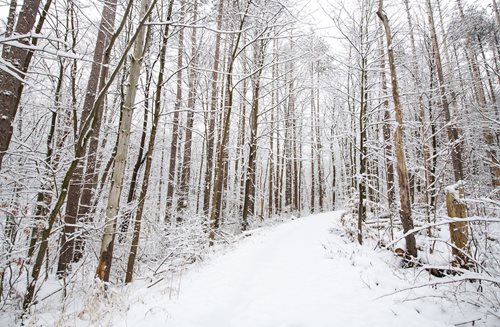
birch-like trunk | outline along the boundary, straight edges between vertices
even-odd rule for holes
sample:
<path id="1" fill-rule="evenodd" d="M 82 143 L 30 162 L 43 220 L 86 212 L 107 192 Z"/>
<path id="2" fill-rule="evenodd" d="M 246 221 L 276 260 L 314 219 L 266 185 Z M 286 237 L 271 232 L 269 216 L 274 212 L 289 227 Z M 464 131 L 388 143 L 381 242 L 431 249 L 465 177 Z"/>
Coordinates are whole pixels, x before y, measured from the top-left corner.
<path id="1" fill-rule="evenodd" d="M 158 126 L 161 114 L 161 90 L 163 85 L 165 64 L 166 60 L 167 43 L 169 36 L 170 24 L 167 24 L 164 29 L 160 51 L 160 64 L 157 83 L 152 126 L 149 142 L 145 156 L 146 160 L 142 185 L 140 194 L 138 200 L 138 205 L 136 210 L 132 242 L 128 258 L 125 282 L 130 283 L 133 277 L 135 261 L 137 256 L 141 229 L 141 225 L 144 209 L 146 197 L 148 190 L 150 179 L 154 148 Z M 171 20 L 173 4 L 175 0 L 171 0 L 169 4 L 167 16 L 167 22 Z M 184 3 L 181 0 L 181 7 Z"/>
<path id="2" fill-rule="evenodd" d="M 118 214 L 125 170 L 127 161 L 131 130 L 132 118 L 138 82 L 140 74 L 145 42 L 146 29 L 142 24 L 138 26 L 139 32 L 134 44 L 134 49 L 131 58 L 131 63 L 129 77 L 125 99 L 122 109 L 115 161 L 112 174 L 112 179 L 106 211 L 106 216 L 101 245 L 99 260 L 96 272 L 96 276 L 100 279 L 107 282 L 109 279 L 112 261 L 112 257 Z M 149 6 L 149 0 L 142 0 L 140 13 L 142 22 L 150 13 Z"/>

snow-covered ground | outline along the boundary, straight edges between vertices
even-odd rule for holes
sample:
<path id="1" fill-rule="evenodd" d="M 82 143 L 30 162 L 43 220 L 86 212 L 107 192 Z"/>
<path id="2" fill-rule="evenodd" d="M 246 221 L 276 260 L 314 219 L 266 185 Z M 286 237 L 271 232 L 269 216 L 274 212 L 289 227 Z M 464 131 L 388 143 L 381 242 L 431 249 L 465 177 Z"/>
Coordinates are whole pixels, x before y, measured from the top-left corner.
<path id="1" fill-rule="evenodd" d="M 401 269 L 399 260 L 388 251 L 372 249 L 368 246 L 360 246 L 345 239 L 339 222 L 342 212 L 332 212 L 296 219 L 276 226 L 254 230 L 228 250 L 216 252 L 206 261 L 193 265 L 181 276 L 160 282 L 148 288 L 144 282 L 139 281 L 100 302 L 99 298 L 82 302 L 72 314 L 68 306 L 68 313 L 51 318 L 50 314 L 35 315 L 31 321 L 36 325 L 87 326 L 117 326 L 222 327 L 227 326 L 241 327 L 358 326 L 471 326 L 463 323 L 476 320 L 475 326 L 500 326 L 500 320 L 468 305 L 459 305 L 443 297 L 443 289 L 427 287 L 392 294 L 397 290 L 428 281 L 430 275 L 418 269 Z M 445 292 L 461 291 L 454 286 L 445 285 Z"/>

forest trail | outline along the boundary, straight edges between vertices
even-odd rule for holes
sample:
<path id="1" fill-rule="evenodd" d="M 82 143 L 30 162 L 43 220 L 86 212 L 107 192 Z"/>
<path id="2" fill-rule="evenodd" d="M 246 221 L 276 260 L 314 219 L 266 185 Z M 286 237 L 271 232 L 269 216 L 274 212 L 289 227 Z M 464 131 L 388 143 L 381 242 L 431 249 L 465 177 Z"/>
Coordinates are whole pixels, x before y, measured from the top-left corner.
<path id="1" fill-rule="evenodd" d="M 377 298 L 402 286 L 390 267 L 370 250 L 362 254 L 356 254 L 356 245 L 345 243 L 336 227 L 342 212 L 331 212 L 298 219 L 269 228 L 258 230 L 238 243 L 234 249 L 192 269 L 181 278 L 179 294 L 170 299 L 166 289 L 159 293 L 145 292 L 140 304 L 132 305 L 128 311 L 126 319 L 121 321 L 122 326 L 162 326 L 193 327 L 212 326 L 216 327 L 301 326 L 371 326 L 451 326 L 440 321 L 456 320 L 436 304 L 425 303 L 416 308 L 416 301 L 403 302 L 393 296 Z"/>

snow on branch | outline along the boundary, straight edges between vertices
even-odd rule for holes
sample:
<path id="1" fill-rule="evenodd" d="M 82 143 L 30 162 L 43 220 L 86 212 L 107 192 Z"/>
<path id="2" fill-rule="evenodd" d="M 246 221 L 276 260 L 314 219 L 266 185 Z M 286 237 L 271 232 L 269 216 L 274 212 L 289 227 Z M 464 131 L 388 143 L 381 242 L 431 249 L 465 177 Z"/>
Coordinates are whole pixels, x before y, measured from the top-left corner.
<path id="1" fill-rule="evenodd" d="M 395 239 L 386 245 L 385 248 L 388 248 L 397 243 L 403 239 L 407 236 L 411 234 L 417 233 L 428 228 L 443 225 L 457 222 L 456 218 L 453 219 L 445 218 L 440 222 L 427 224 L 419 227 L 418 228 L 414 228 L 405 233 L 400 237 Z M 460 221 L 467 222 L 483 222 L 496 223 L 500 223 L 500 218 L 494 218 L 474 217 L 470 217 L 466 218 L 461 218 Z"/>

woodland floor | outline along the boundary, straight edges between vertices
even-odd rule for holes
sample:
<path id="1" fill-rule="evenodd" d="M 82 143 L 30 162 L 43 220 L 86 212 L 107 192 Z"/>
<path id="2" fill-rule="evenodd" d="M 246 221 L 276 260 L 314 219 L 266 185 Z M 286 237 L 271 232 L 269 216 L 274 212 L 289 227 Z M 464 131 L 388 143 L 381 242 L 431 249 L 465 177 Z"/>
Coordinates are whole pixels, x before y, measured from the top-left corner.
<path id="1" fill-rule="evenodd" d="M 238 243 L 235 248 L 222 255 L 217 256 L 189 271 L 181 277 L 178 285 L 164 285 L 135 294 L 136 303 L 132 303 L 122 320 L 115 321 L 117 326 L 181 326 L 185 327 L 214 326 L 232 326 L 239 327 L 274 326 L 372 326 L 451 326 L 478 319 L 476 325 L 494 325 L 500 321 L 483 318 L 471 308 L 461 306 L 443 299 L 435 290 L 429 287 L 385 296 L 412 283 L 425 283 L 430 277 L 414 269 L 399 269 L 399 261 L 388 251 L 382 250 L 374 251 L 366 246 L 360 247 L 345 239 L 339 224 L 341 212 L 333 212 L 301 218 L 273 227 L 256 230 Z M 172 295 L 172 287 L 178 288 Z"/>
<path id="2" fill-rule="evenodd" d="M 473 283 L 452 283 L 432 287 L 427 285 L 432 282 L 449 281 L 452 277 L 436 279 L 420 268 L 402 269 L 400 260 L 389 251 L 375 248 L 375 243 L 368 239 L 362 247 L 349 239 L 340 221 L 343 212 L 338 211 L 294 219 L 277 225 L 252 230 L 230 245 L 218 247 L 205 259 L 187 266 L 183 273 L 158 280 L 139 278 L 129 286 L 109 289 L 106 293 L 94 291 L 81 296 L 76 293 L 63 302 L 47 301 L 38 307 L 26 325 L 35 326 L 130 326 L 207 327 L 304 327 L 407 326 L 462 326 L 486 326 L 500 326 L 500 319 L 476 306 L 468 304 L 467 296 L 479 296 Z M 500 298 L 500 293 L 494 287 L 495 296 Z M 413 286 L 424 286 L 402 291 Z"/>

